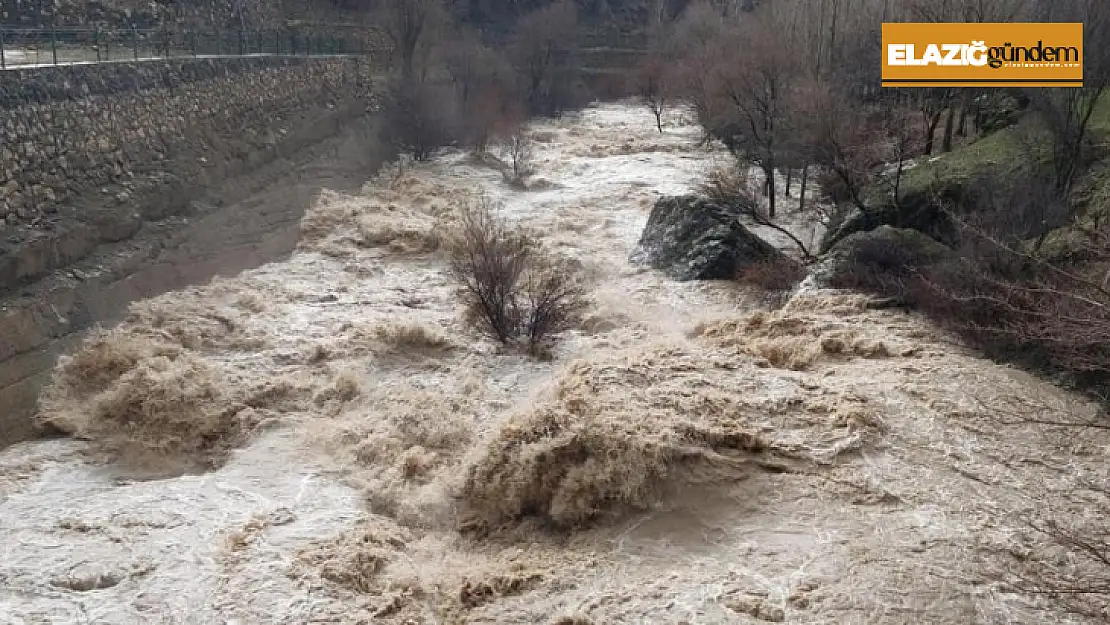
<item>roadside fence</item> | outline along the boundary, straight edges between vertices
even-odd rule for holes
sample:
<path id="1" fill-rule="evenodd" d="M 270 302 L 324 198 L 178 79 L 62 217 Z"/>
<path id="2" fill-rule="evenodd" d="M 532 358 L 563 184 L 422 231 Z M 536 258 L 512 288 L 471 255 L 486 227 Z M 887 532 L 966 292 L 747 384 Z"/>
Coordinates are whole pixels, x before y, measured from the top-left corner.
<path id="1" fill-rule="evenodd" d="M 14 28 L 0 27 L 0 69 L 25 67 L 146 60 L 190 57 L 277 55 L 296 56 L 347 55 L 368 53 L 366 37 L 356 30 L 324 32 L 320 30 L 286 29 L 178 30 L 169 29 L 31 28 Z"/>

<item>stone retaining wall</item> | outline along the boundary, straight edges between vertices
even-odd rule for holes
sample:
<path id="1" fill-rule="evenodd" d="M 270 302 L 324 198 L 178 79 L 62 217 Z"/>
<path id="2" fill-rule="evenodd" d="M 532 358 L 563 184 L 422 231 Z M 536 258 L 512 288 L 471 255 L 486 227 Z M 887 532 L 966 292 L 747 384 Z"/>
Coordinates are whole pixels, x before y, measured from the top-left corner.
<path id="1" fill-rule="evenodd" d="M 0 219 L 8 230 L 25 226 L 48 229 L 52 214 L 91 189 L 122 186 L 113 192 L 126 202 L 135 176 L 153 170 L 179 152 L 202 153 L 209 147 L 219 151 L 225 141 L 247 150 L 262 149 L 278 141 L 286 118 L 310 108 L 333 106 L 340 100 L 367 96 L 370 78 L 365 64 L 353 59 L 259 57 L 88 65 L 0 72 Z M 0 290 L 10 282 L 12 276 L 0 275 Z"/>
<path id="2" fill-rule="evenodd" d="M 371 102 L 371 67 L 365 59 L 256 57 L 124 63 L 0 71 L 0 447 L 33 435 L 30 419 L 40 387 L 47 382 L 57 355 L 70 347 L 90 325 L 115 320 L 132 300 L 207 279 L 214 271 L 260 263 L 292 245 L 287 230 L 295 231 L 297 215 L 289 209 L 261 206 L 221 208 L 245 180 L 290 175 L 283 164 L 339 133 L 352 120 L 365 117 Z M 252 224 L 242 235 L 250 242 L 236 244 L 228 231 L 231 219 Z M 283 231 L 272 244 L 264 231 L 270 223 Z M 229 210 L 258 212 L 254 215 L 224 215 Z"/>

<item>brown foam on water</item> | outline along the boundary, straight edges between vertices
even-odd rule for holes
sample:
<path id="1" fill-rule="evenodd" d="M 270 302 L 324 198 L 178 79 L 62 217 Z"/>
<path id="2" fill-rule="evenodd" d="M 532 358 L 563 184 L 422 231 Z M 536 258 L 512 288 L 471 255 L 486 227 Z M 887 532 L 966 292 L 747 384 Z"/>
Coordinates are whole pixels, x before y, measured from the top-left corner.
<path id="1" fill-rule="evenodd" d="M 626 262 L 657 195 L 687 192 L 715 155 L 698 145 L 698 128 L 671 122 L 661 136 L 646 109 L 607 105 L 538 125 L 537 174 L 553 184 L 511 189 L 489 165 L 458 154 L 384 173 L 358 194 L 323 193 L 304 220 L 300 249 L 287 261 L 137 304 L 125 324 L 92 335 L 58 366 L 39 418 L 89 442 L 48 441 L 0 453 L 0 576 L 19 593 L 0 596 L 0 618 L 70 622 L 68 608 L 116 623 L 175 622 L 172 615 L 193 614 L 202 622 L 564 623 L 703 622 L 1063 622 L 998 589 L 978 560 L 1021 546 L 1032 553 L 1044 545 L 1022 533 L 1030 514 L 1049 508 L 1071 516 L 1084 500 L 1068 494 L 1080 478 L 1105 465 L 1105 442 L 1073 428 L 1062 432 L 999 419 L 1021 413 L 1062 419 L 1091 409 L 1051 386 L 969 355 L 918 317 L 866 308 L 863 297 L 831 291 L 797 295 L 778 311 L 759 310 L 757 298 L 731 283 L 678 283 Z M 537 361 L 479 338 L 462 322 L 437 244 L 461 198 L 480 191 L 504 202 L 507 213 L 583 264 L 597 301 L 582 327 L 563 336 L 551 362 Z M 153 482 L 133 480 L 124 467 L 136 463 L 170 474 L 207 471 Z"/>

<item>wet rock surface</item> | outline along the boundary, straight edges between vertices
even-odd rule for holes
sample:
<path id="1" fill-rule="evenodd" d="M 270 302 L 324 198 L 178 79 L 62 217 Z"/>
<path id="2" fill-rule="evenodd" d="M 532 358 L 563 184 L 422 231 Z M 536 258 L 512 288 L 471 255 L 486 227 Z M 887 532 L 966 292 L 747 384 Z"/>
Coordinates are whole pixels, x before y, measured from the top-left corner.
<path id="1" fill-rule="evenodd" d="M 735 211 L 695 196 L 664 197 L 656 202 L 631 261 L 640 264 L 647 264 L 680 281 L 730 279 L 736 276 L 738 271 L 751 264 L 782 258 L 781 252 L 751 232 L 741 224 Z"/>

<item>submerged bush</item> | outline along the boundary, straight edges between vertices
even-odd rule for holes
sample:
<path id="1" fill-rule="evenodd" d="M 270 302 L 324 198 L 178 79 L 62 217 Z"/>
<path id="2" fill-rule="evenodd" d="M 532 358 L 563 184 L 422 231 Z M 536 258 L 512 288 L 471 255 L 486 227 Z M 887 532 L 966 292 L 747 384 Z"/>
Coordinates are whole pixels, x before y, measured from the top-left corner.
<path id="1" fill-rule="evenodd" d="M 588 304 L 586 289 L 578 271 L 567 261 L 551 256 L 532 238 L 509 225 L 495 213 L 495 206 L 486 197 L 461 207 L 459 224 L 448 244 L 451 275 L 461 287 L 469 318 L 482 332 L 504 344 L 525 340 L 530 349 L 538 349 L 552 336 L 575 325 Z"/>

